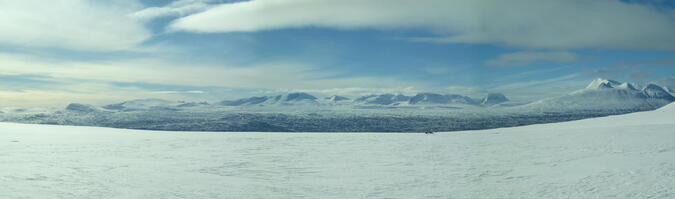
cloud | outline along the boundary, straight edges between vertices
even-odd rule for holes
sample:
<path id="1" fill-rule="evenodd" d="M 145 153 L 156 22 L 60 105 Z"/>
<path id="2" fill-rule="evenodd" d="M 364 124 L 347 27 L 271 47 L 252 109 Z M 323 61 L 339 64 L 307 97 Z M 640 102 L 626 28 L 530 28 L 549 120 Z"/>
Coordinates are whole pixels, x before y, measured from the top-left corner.
<path id="1" fill-rule="evenodd" d="M 317 70 L 316 66 L 306 64 L 289 62 L 279 62 L 261 63 L 244 66 L 229 66 L 202 64 L 195 63 L 189 64 L 172 63 L 168 61 L 159 59 L 140 59 L 98 62 L 76 61 L 61 62 L 50 60 L 42 60 L 38 57 L 13 54 L 0 54 L 0 75 L 39 75 L 57 78 L 66 78 L 88 80 L 126 82 L 139 82 L 157 84 L 167 84 L 189 86 L 217 86 L 224 87 L 277 89 L 286 88 L 328 88 L 367 85 L 375 87 L 387 87 L 406 83 L 395 78 L 379 77 L 350 77 L 336 78 L 341 73 Z"/>
<path id="2" fill-rule="evenodd" d="M 570 74 L 553 78 L 541 80 L 537 80 L 524 82 L 511 83 L 511 84 L 497 86 L 495 89 L 520 89 L 534 86 L 538 86 L 569 80 L 581 77 L 585 74 L 581 73 L 572 73 L 574 74 Z"/>
<path id="3" fill-rule="evenodd" d="M 177 100 L 196 101 L 200 99 L 190 98 L 180 94 L 166 93 L 153 93 L 138 89 L 122 89 L 102 84 L 88 87 L 88 92 L 75 92 L 59 90 L 40 90 L 36 89 L 17 91 L 12 91 L 0 90 L 0 103 L 5 107 L 43 107 L 62 108 L 71 103 L 85 103 L 97 105 L 105 105 L 133 99 L 142 99 L 153 98 Z"/>
<path id="4" fill-rule="evenodd" d="M 414 38 L 415 41 L 484 44 L 494 44 L 526 48 L 563 49 L 591 48 L 614 49 L 675 50 L 675 12 L 660 10 L 644 4 L 630 4 L 619 1 L 603 0 L 592 1 L 582 0 L 523 0 L 503 1 L 481 0 L 342 0 L 253 0 L 220 5 L 199 13 L 180 18 L 169 26 L 169 30 L 207 33 L 228 32 L 249 32 L 291 28 L 314 27 L 341 29 L 422 29 L 438 36 L 426 38 Z"/>
<path id="5" fill-rule="evenodd" d="M 579 56 L 573 53 L 564 51 L 542 52 L 526 51 L 522 51 L 524 52 L 519 52 L 504 54 L 501 55 L 495 59 L 489 60 L 485 62 L 486 65 L 493 66 L 526 66 L 536 62 L 545 61 L 561 63 L 566 63 L 575 62 L 580 60 Z"/>
<path id="6" fill-rule="evenodd" d="M 659 59 L 657 60 L 640 62 L 632 63 L 635 65 L 655 66 L 671 67 L 675 67 L 675 58 L 670 57 L 672 58 Z"/>
<path id="7" fill-rule="evenodd" d="M 213 6 L 214 0 L 179 0 L 173 2 L 166 6 L 160 7 L 149 7 L 131 14 L 132 17 L 145 21 L 163 17 L 176 16 L 180 17 L 199 12 L 203 11 Z"/>
<path id="8" fill-rule="evenodd" d="M 0 75 L 0 104 L 4 107 L 52 107 L 61 108 L 70 103 L 76 102 L 81 103 L 91 103 L 99 105 L 109 104 L 131 99 L 148 98 L 166 98 L 178 100 L 189 100 L 194 99 L 182 93 L 155 93 L 141 88 L 116 86 L 107 82 L 101 81 L 90 81 L 78 79 L 56 78 L 45 76 L 6 76 Z"/>
<path id="9" fill-rule="evenodd" d="M 612 79 L 625 79 L 627 78 L 633 81 L 643 82 L 652 79 L 656 77 L 662 76 L 665 74 L 659 74 L 658 69 L 663 69 L 671 67 L 675 67 L 675 60 L 671 57 L 666 57 L 666 58 L 638 61 L 620 61 L 598 68 L 587 69 L 584 71 L 586 74 L 599 76 L 600 77 Z"/>
<path id="10" fill-rule="evenodd" d="M 145 28 L 143 23 L 127 15 L 141 8 L 139 3 L 131 0 L 108 1 L 62 0 L 45 1 L 39 0 L 22 0 L 20 1 L 0 1 L 0 40 L 0 44 L 24 47 L 55 48 L 92 51 L 114 51 L 130 49 L 151 37 L 150 31 Z"/>
<path id="11" fill-rule="evenodd" d="M 39 91 L 44 94 L 51 91 L 58 92 L 60 96 L 70 92 L 77 96 L 92 93 L 96 93 L 102 96 L 111 96 L 106 92 L 117 93 L 116 99 L 123 95 L 127 99 L 145 96 L 153 96 L 173 94 L 183 97 L 187 94 L 212 94 L 210 93 L 201 93 L 203 89 L 228 88 L 251 90 L 276 90 L 309 89 L 318 90 L 340 88 L 361 88 L 380 89 L 413 87 L 423 87 L 428 85 L 420 82 L 408 81 L 392 76 L 375 77 L 371 76 L 345 76 L 339 72 L 323 70 L 314 65 L 290 62 L 277 62 L 261 63 L 244 66 L 226 66 L 195 63 L 187 64 L 182 64 L 160 59 L 144 59 L 97 61 L 62 61 L 21 54 L 0 54 L 0 84 L 3 77 L 13 78 L 6 81 L 13 82 L 31 82 L 31 84 L 22 86 L 18 89 L 0 86 L 0 90 L 11 91 L 18 96 L 23 96 L 28 91 Z M 144 89 L 144 85 L 152 85 L 159 89 Z M 179 87 L 190 88 L 177 90 L 170 89 Z M 120 94 L 124 90 L 132 90 L 126 94 Z M 229 96 L 218 96 L 219 100 Z M 95 99 L 91 96 L 83 99 Z M 158 86 L 156 85 L 173 85 L 171 86 Z M 138 93 L 144 91 L 142 95 Z M 21 81 L 16 79 L 20 77 Z"/>
<path id="12" fill-rule="evenodd" d="M 522 102 L 528 102 L 534 100 L 538 100 L 550 97 L 555 97 L 564 95 L 576 90 L 583 89 L 590 79 L 597 78 L 581 72 L 579 73 L 574 73 L 555 77 L 547 79 L 534 80 L 530 81 L 518 82 L 496 86 L 490 89 L 491 91 L 502 92 L 513 101 Z"/>

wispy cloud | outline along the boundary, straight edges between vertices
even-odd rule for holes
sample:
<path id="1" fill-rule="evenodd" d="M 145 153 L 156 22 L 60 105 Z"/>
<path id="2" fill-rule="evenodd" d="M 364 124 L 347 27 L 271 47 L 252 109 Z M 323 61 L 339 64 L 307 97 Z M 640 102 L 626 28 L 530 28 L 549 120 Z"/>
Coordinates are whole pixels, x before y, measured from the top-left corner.
<path id="1" fill-rule="evenodd" d="M 584 73 L 591 75 L 595 75 L 600 77 L 612 79 L 630 79 L 634 81 L 643 82 L 650 79 L 657 74 L 655 69 L 662 69 L 671 68 L 675 67 L 675 59 L 668 57 L 667 58 L 655 59 L 656 60 L 634 61 L 621 61 L 610 64 L 602 67 L 589 69 L 585 69 Z M 666 74 L 660 74 L 659 76 L 668 75 Z"/>
<path id="2" fill-rule="evenodd" d="M 151 37 L 150 31 L 146 29 L 143 23 L 127 15 L 140 9 L 140 4 L 135 1 L 129 0 L 116 1 L 116 3 L 109 3 L 105 1 L 91 1 L 69 0 L 50 1 L 32 0 L 24 0 L 20 1 L 0 1 L 0 44 L 20 46 L 25 47 L 56 48 L 91 51 L 114 51 L 131 49 Z"/>
<path id="3" fill-rule="evenodd" d="M 536 70 L 531 70 L 523 72 L 505 75 L 502 76 L 494 79 L 493 83 L 488 85 L 503 85 L 504 82 L 516 82 L 521 81 L 525 79 L 539 79 L 536 77 L 546 76 L 551 74 L 555 74 L 559 73 L 563 70 L 571 68 L 571 66 L 567 65 L 569 66 L 564 66 L 549 68 L 543 68 Z"/>
<path id="4" fill-rule="evenodd" d="M 484 64 L 491 66 L 527 66 L 534 63 L 543 61 L 561 63 L 568 63 L 575 62 L 580 60 L 580 58 L 577 54 L 565 51 L 540 52 L 530 51 L 523 51 L 519 52 L 503 54 L 496 58 L 491 60 L 487 60 Z"/>
<path id="5" fill-rule="evenodd" d="M 191 86 L 214 86 L 244 88 L 265 88 L 269 89 L 290 88 L 324 88 L 347 87 L 367 85 L 374 87 L 387 87 L 412 84 L 394 77 L 374 77 L 360 76 L 339 77 L 340 72 L 333 72 L 325 70 L 320 70 L 315 65 L 291 62 L 270 62 L 239 66 L 230 66 L 194 63 L 188 64 L 172 63 L 166 60 L 149 58 L 144 59 L 119 60 L 100 62 L 92 62 L 78 61 L 58 62 L 42 60 L 38 57 L 0 54 L 0 74 L 9 75 L 40 75 L 58 78 L 70 78 L 88 80 L 127 82 L 139 82 L 159 84 L 167 84 Z"/>
<path id="6" fill-rule="evenodd" d="M 485 43 L 530 48 L 567 49 L 576 48 L 643 49 L 656 50 L 675 50 L 675 13 L 665 12 L 645 5 L 624 3 L 620 1 L 536 0 L 493 1 L 487 0 L 425 0 L 421 1 L 399 0 L 287 0 L 283 1 L 267 0 L 255 0 L 221 5 L 199 13 L 180 18 L 170 25 L 170 30 L 197 32 L 247 32 L 289 28 L 312 27 L 319 27 L 341 29 L 424 29 L 439 36 L 428 38 L 417 38 L 421 41 L 480 44 Z"/>
<path id="7" fill-rule="evenodd" d="M 6 89 L 0 86 L 0 102 L 3 107 L 53 107 L 60 108 L 70 103 L 89 103 L 99 105 L 103 105 L 132 99 L 153 98 L 160 98 L 178 100 L 193 100 L 201 98 L 187 96 L 180 93 L 154 93 L 143 89 L 133 88 L 117 87 L 104 82 L 74 82 L 67 80 L 57 80 L 49 84 L 39 87 L 18 89 Z"/>
<path id="8" fill-rule="evenodd" d="M 671 59 L 636 63 L 647 58 L 640 56 L 627 56 L 626 60 L 597 56 L 601 61 L 589 63 L 589 72 L 565 77 L 567 69 L 544 67 L 530 71 L 526 68 L 485 66 L 526 66 L 535 63 L 573 63 L 598 54 L 611 55 L 617 51 L 595 51 L 591 49 L 615 49 L 648 50 L 642 54 L 660 56 L 675 51 L 675 12 L 644 4 L 621 1 L 539 0 L 494 1 L 488 0 L 238 0 L 180 0 L 164 1 L 164 6 L 146 7 L 137 0 L 98 1 L 76 0 L 40 1 L 36 0 L 0 1 L 0 104 L 59 104 L 73 102 L 105 103 L 135 98 L 163 98 L 182 99 L 199 98 L 213 100 L 282 92 L 303 91 L 317 94 L 358 96 L 373 93 L 403 93 L 432 92 L 466 94 L 481 96 L 488 91 L 507 91 L 527 95 L 531 88 L 557 87 L 587 76 L 606 76 L 619 75 L 645 79 L 665 73 L 672 73 L 672 69 L 641 70 L 648 66 L 673 66 Z M 629 63 L 605 68 L 596 65 L 612 62 Z M 519 52 L 495 55 L 505 47 Z M 237 34 L 202 34 L 202 33 L 235 33 Z M 378 39 L 391 37 L 405 40 Z M 467 87 L 447 87 L 453 84 Z M 299 30 L 272 31 L 294 28 Z M 481 86 L 489 89 L 474 88 L 470 86 Z"/>
<path id="9" fill-rule="evenodd" d="M 145 21 L 152 20 L 157 18 L 166 17 L 179 17 L 203 11 L 214 6 L 214 3 L 223 2 L 216 0 L 179 0 L 172 2 L 168 5 L 160 7 L 152 7 L 146 8 L 131 14 L 132 17 Z"/>
<path id="10" fill-rule="evenodd" d="M 390 76 L 341 76 L 339 72 L 320 70 L 315 66 L 308 64 L 280 62 L 262 63 L 244 66 L 229 66 L 202 64 L 192 64 L 188 65 L 175 63 L 159 59 L 112 60 L 101 62 L 44 60 L 34 56 L 17 54 L 0 54 L 0 76 L 19 77 L 37 77 L 30 81 L 49 81 L 49 84 L 40 83 L 39 85 L 53 85 L 46 88 L 27 86 L 17 90 L 0 86 L 0 90 L 11 91 L 15 97 L 26 97 L 25 92 L 51 96 L 64 96 L 68 93 L 72 93 L 74 97 L 64 97 L 64 99 L 75 99 L 77 95 L 84 101 L 95 98 L 85 96 L 97 94 L 102 95 L 99 99 L 108 96 L 107 92 L 118 93 L 115 98 L 134 98 L 165 95 L 164 97 L 186 96 L 184 94 L 209 94 L 199 90 L 172 90 L 170 86 L 149 90 L 145 89 L 141 86 L 115 86 L 121 83 L 144 85 L 171 85 L 189 88 L 230 88 L 254 90 L 293 90 L 306 89 L 321 90 L 345 88 L 384 89 L 403 88 L 413 86 L 422 87 L 427 86 L 422 82 L 404 80 Z M 219 96 L 220 100 L 231 96 Z M 118 94 L 123 91 L 128 91 L 125 95 Z M 60 103 L 68 102 L 63 99 Z M 54 95 L 47 94 L 54 91 Z M 145 94 L 139 96 L 140 91 Z M 18 82 L 16 79 L 10 81 Z M 176 94 L 171 96 L 167 94 Z"/>
<path id="11" fill-rule="evenodd" d="M 515 101 L 530 101 L 544 98 L 564 95 L 572 91 L 583 88 L 588 82 L 582 80 L 588 80 L 594 77 L 588 75 L 582 72 L 579 72 L 546 79 L 518 82 L 501 85 L 488 89 L 490 90 L 504 93 Z"/>
<path id="12" fill-rule="evenodd" d="M 496 89 L 520 89 L 535 86 L 539 86 L 552 83 L 568 80 L 580 77 L 584 75 L 583 73 L 573 73 L 575 74 L 570 74 L 563 76 L 548 79 L 531 81 L 514 83 L 505 85 L 501 85 L 494 88 Z"/>

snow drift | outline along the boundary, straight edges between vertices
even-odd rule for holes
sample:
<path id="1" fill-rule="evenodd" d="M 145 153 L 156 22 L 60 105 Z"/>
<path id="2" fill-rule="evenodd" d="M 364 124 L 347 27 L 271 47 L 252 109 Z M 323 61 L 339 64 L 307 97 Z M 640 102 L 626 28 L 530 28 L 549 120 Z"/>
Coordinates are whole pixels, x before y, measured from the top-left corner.
<path id="1" fill-rule="evenodd" d="M 675 105 L 671 104 L 654 111 L 568 122 L 509 128 L 428 135 L 422 134 L 392 134 L 370 133 L 348 134 L 314 133 L 212 133 L 144 131 L 89 127 L 55 126 L 0 123 L 0 178 L 0 198 L 362 198 L 643 198 L 666 199 L 675 197 Z"/>

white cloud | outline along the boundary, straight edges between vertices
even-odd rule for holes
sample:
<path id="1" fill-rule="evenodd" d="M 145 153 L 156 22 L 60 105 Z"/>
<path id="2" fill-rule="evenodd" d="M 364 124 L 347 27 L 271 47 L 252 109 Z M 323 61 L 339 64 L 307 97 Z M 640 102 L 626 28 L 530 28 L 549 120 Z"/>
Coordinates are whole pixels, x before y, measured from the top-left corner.
<path id="1" fill-rule="evenodd" d="M 339 91 L 333 94 L 352 93 L 367 90 L 392 91 L 410 87 L 427 87 L 425 83 L 405 80 L 395 77 L 350 76 L 345 78 L 340 72 L 322 70 L 313 65 L 289 62 L 263 63 L 245 66 L 229 66 L 195 63 L 183 64 L 157 58 L 103 61 L 65 61 L 23 54 L 14 54 L 0 53 L 0 77 L 24 77 L 30 79 L 26 85 L 19 85 L 20 89 L 11 85 L 0 85 L 0 104 L 7 106 L 44 106 L 59 107 L 71 102 L 102 104 L 141 98 L 157 98 L 192 101 L 197 100 L 221 100 L 227 98 L 242 97 L 242 93 L 258 93 L 262 91 L 296 91 L 301 90 L 324 91 Z M 147 88 L 142 85 L 151 85 L 162 86 L 153 89 Z M 359 91 L 348 91 L 341 88 L 358 88 Z M 118 83 L 128 83 L 132 86 L 118 86 Z M 223 91 L 229 88 L 238 91 Z M 170 88 L 184 88 L 175 90 Z"/>
<path id="2" fill-rule="evenodd" d="M 524 82 L 510 83 L 512 84 L 503 85 L 495 87 L 495 89 L 519 89 L 528 88 L 534 86 L 538 86 L 569 80 L 573 79 L 578 78 L 584 75 L 583 73 L 572 73 L 574 74 L 570 74 L 563 76 L 552 78 L 551 79 L 537 80 Z"/>
<path id="3" fill-rule="evenodd" d="M 49 84 L 34 88 L 19 89 L 9 88 L 0 84 L 0 104 L 4 107 L 49 107 L 62 108 L 71 103 L 89 103 L 97 105 L 102 105 L 121 102 L 132 99 L 157 98 L 192 101 L 198 99 L 188 96 L 183 93 L 155 93 L 141 88 L 131 87 L 123 87 L 115 86 L 106 82 L 94 81 L 85 81 L 74 79 L 56 79 L 45 77 L 44 78 Z"/>
<path id="4" fill-rule="evenodd" d="M 213 0 L 179 0 L 173 2 L 166 6 L 162 7 L 154 7 L 146 8 L 130 15 L 133 17 L 142 20 L 151 20 L 157 18 L 171 16 L 184 16 L 195 13 L 201 12 L 213 6 L 209 3 L 214 1 Z"/>
<path id="5" fill-rule="evenodd" d="M 480 0 L 285 0 L 254 0 L 221 5 L 202 12 L 178 19 L 169 26 L 170 30 L 200 32 L 245 32 L 304 27 L 318 27 L 342 29 L 372 28 L 377 29 L 410 29 L 423 28 L 439 37 L 414 39 L 420 41 L 464 43 L 479 43 L 498 44 L 517 47 L 557 49 L 584 48 L 669 50 L 675 50 L 675 12 L 655 9 L 645 5 L 624 3 L 620 1 L 602 0 L 522 0 L 502 1 Z"/>
<path id="6" fill-rule="evenodd" d="M 341 73 L 321 70 L 312 65 L 286 62 L 264 63 L 242 67 L 200 64 L 196 63 L 190 64 L 183 64 L 157 59 L 148 59 L 106 62 L 63 62 L 51 60 L 45 60 L 38 57 L 19 54 L 0 54 L 0 75 L 33 75 L 63 79 L 76 79 L 92 81 L 125 82 L 134 83 L 138 82 L 153 84 L 204 87 L 222 87 L 256 89 L 323 89 L 351 87 L 387 88 L 413 86 L 422 86 L 422 83 L 401 80 L 395 77 L 347 77 L 335 78 Z"/>
<path id="7" fill-rule="evenodd" d="M 186 93 L 156 93 L 141 89 L 133 88 L 125 88 L 115 87 L 103 84 L 86 87 L 87 90 L 82 92 L 75 92 L 64 90 L 59 90 L 55 89 L 49 90 L 42 90 L 36 89 L 17 91 L 0 90 L 0 103 L 3 107 L 45 107 L 62 108 L 71 103 L 84 103 L 98 105 L 106 105 L 134 99 L 145 99 L 152 98 L 173 100 L 196 101 L 202 101 L 202 98 L 190 97 L 183 95 Z"/>
<path id="8" fill-rule="evenodd" d="M 590 82 L 589 77 L 583 73 L 574 73 L 547 79 L 537 80 L 505 84 L 490 88 L 491 91 L 503 93 L 513 101 L 520 102 L 524 102 L 543 99 L 545 98 L 561 96 L 569 93 L 575 90 L 583 89 L 588 82 Z M 588 79 L 589 81 L 583 81 Z"/>
<path id="9" fill-rule="evenodd" d="M 564 51 L 544 52 L 522 51 L 524 52 L 519 52 L 503 54 L 495 59 L 489 60 L 485 62 L 486 65 L 493 66 L 526 66 L 533 63 L 541 61 L 547 61 L 561 63 L 566 63 L 575 62 L 580 60 L 579 56 L 573 53 Z"/>
<path id="10" fill-rule="evenodd" d="M 151 33 L 145 28 L 143 23 L 127 15 L 140 9 L 140 4 L 133 0 L 110 1 L 64 0 L 26 0 L 14 1 L 2 0 L 0 4 L 0 38 L 0 44 L 5 44 L 24 47 L 43 47 L 81 50 L 106 51 L 127 50 L 134 47 L 141 42 L 151 37 Z"/>

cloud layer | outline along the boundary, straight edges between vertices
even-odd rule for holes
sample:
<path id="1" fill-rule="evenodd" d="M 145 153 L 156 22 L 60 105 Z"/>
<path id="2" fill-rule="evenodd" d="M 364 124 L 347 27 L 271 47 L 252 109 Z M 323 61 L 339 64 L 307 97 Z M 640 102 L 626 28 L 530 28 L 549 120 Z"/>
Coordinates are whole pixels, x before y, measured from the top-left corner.
<path id="1" fill-rule="evenodd" d="M 526 66 L 536 62 L 543 61 L 555 62 L 560 63 L 566 63 L 575 62 L 580 60 L 579 56 L 573 53 L 568 52 L 564 51 L 546 52 L 542 52 L 522 51 L 524 52 L 519 52 L 503 54 L 495 59 L 486 61 L 485 64 L 491 66 Z"/>
<path id="2" fill-rule="evenodd" d="M 644 65 L 672 65 L 672 53 L 675 48 L 675 15 L 674 9 L 615 0 L 332 0 L 182 0 L 162 1 L 119 0 L 111 1 L 89 0 L 0 0 L 0 104 L 85 102 L 90 101 L 107 102 L 135 98 L 170 96 L 176 98 L 213 95 L 215 99 L 234 97 L 236 93 L 250 95 L 279 92 L 304 91 L 321 94 L 359 95 L 370 93 L 401 92 L 409 94 L 443 88 L 453 83 L 470 84 L 505 92 L 531 92 L 527 88 L 575 80 L 586 76 L 565 76 L 580 66 L 569 66 L 573 69 L 545 68 L 548 63 L 571 63 L 587 57 L 610 52 L 608 57 L 600 57 L 600 62 L 616 62 L 625 59 L 610 53 L 626 54 L 625 60 L 664 60 Z M 639 79 L 673 71 L 668 69 L 648 70 L 644 67 L 617 67 L 605 69 L 589 66 L 592 71 L 584 75 L 612 73 Z M 483 94 L 486 90 L 456 87 L 438 91 Z M 542 67 L 541 71 L 525 71 L 529 68 L 488 67 L 484 66 L 522 66 L 535 64 Z M 296 31 L 273 31 L 263 34 L 247 33 L 293 28 L 303 29 Z M 327 29 L 380 31 L 316 31 L 315 27 Z M 631 51 L 593 51 L 587 49 L 627 49 Z M 568 79 L 540 80 L 561 75 Z M 245 32 L 241 34 L 198 34 L 232 32 Z M 500 76 L 514 72 L 518 74 L 505 78 Z M 407 34 L 427 37 L 406 37 Z"/>
<path id="3" fill-rule="evenodd" d="M 131 14 L 132 17 L 145 21 L 154 19 L 156 18 L 172 16 L 184 16 L 198 12 L 204 11 L 212 6 L 211 3 L 215 3 L 215 0 L 178 0 L 173 2 L 166 6 L 160 7 L 150 7 Z"/>
<path id="4" fill-rule="evenodd" d="M 126 15 L 137 10 L 140 6 L 137 2 L 130 0 L 124 0 L 111 3 L 103 1 L 67 0 L 52 0 L 48 1 L 36 0 L 22 0 L 20 1 L 0 1 L 0 40 L 0 44 L 19 46 L 23 47 L 56 48 L 93 51 L 106 51 L 127 50 L 134 47 L 141 42 L 151 37 L 150 33 L 141 22 Z"/>
<path id="5" fill-rule="evenodd" d="M 629 4 L 611 0 L 524 0 L 502 1 L 480 0 L 352 0 L 255 0 L 221 5 L 203 12 L 180 18 L 170 25 L 170 30 L 197 32 L 248 32 L 290 28 L 311 27 L 319 27 L 341 29 L 410 29 L 421 28 L 439 36 L 430 38 L 415 38 L 418 41 L 483 44 L 485 43 L 527 48 L 565 49 L 588 48 L 617 49 L 675 50 L 675 14 L 671 11 L 665 11 L 639 4 Z"/>
<path id="6" fill-rule="evenodd" d="M 0 75 L 35 75 L 52 77 L 62 79 L 76 79 L 102 81 L 131 82 L 141 82 L 155 84 L 180 85 L 187 86 L 210 86 L 244 88 L 289 89 L 297 88 L 312 89 L 351 87 L 367 85 L 378 88 L 383 87 L 408 86 L 413 84 L 395 78 L 385 77 L 337 77 L 340 73 L 318 70 L 315 66 L 296 63 L 277 62 L 273 63 L 263 63 L 247 66 L 222 66 L 195 64 L 181 64 L 171 63 L 165 60 L 148 59 L 115 61 L 111 62 L 55 62 L 37 61 L 29 56 L 19 57 L 15 55 L 6 55 L 0 54 Z"/>

